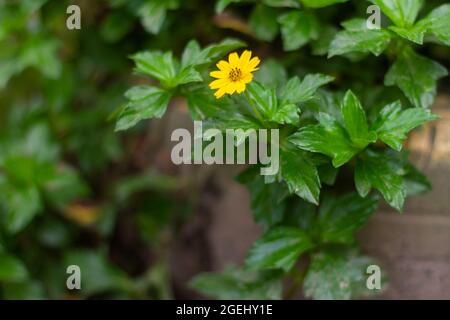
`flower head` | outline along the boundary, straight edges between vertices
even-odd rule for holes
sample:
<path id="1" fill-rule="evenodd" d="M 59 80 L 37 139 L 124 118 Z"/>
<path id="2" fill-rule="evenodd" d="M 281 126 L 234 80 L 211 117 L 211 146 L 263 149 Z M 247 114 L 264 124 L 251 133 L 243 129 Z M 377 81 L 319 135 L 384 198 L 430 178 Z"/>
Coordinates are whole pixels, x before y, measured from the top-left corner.
<path id="1" fill-rule="evenodd" d="M 256 71 L 261 59 L 257 57 L 251 58 L 252 52 L 245 49 L 240 58 L 236 52 L 230 54 L 227 61 L 222 60 L 217 63 L 218 71 L 211 71 L 210 76 L 217 79 L 210 83 L 209 87 L 214 90 L 218 89 L 214 94 L 216 98 L 220 98 L 225 94 L 241 93 L 245 91 L 246 85 L 252 81 L 253 77 L 252 72 Z"/>

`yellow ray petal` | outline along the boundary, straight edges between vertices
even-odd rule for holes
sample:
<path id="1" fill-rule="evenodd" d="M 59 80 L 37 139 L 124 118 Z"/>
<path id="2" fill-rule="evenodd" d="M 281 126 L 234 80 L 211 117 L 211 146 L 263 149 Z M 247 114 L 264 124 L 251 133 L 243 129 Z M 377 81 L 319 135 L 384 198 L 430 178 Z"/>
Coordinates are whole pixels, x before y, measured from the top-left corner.
<path id="1" fill-rule="evenodd" d="M 231 68 L 234 68 L 239 67 L 239 57 L 237 53 L 235 52 L 234 52 L 229 55 L 229 64 Z"/>
<path id="2" fill-rule="evenodd" d="M 226 92 L 226 89 L 223 87 L 221 88 L 214 93 L 214 96 L 218 99 L 222 97 Z"/>
<path id="3" fill-rule="evenodd" d="M 249 62 L 252 54 L 252 52 L 248 50 L 246 50 L 241 54 L 240 61 L 240 66 L 244 69 L 245 69 Z"/>
<path id="4" fill-rule="evenodd" d="M 226 86 L 225 90 L 226 88 L 226 93 L 228 94 L 232 94 L 236 91 L 237 87 L 236 89 L 236 84 L 235 82 L 231 82 Z"/>
<path id="5" fill-rule="evenodd" d="M 253 74 L 249 73 L 245 75 L 241 80 L 241 82 L 245 84 L 250 83 L 253 79 Z"/>
<path id="6" fill-rule="evenodd" d="M 236 85 L 236 89 L 237 93 L 241 93 L 245 91 L 246 86 L 245 83 L 241 82 L 237 82 Z"/>
<path id="7" fill-rule="evenodd" d="M 228 77 L 228 73 L 224 71 L 212 71 L 211 73 L 210 71 L 210 76 L 214 78 L 223 79 L 221 78 L 226 78 Z"/>
<path id="8" fill-rule="evenodd" d="M 257 70 L 257 68 L 256 68 L 259 64 L 260 63 L 260 59 L 257 57 L 253 57 L 255 58 L 252 58 L 249 62 L 247 67 L 249 72 Z"/>
<path id="9" fill-rule="evenodd" d="M 228 72 L 232 69 L 231 68 L 228 62 L 223 60 L 219 61 L 216 65 L 217 66 L 219 70 L 226 72 Z"/>
<path id="10" fill-rule="evenodd" d="M 218 89 L 222 87 L 225 87 L 230 83 L 228 79 L 219 79 L 212 81 L 209 85 L 209 87 L 212 89 Z"/>

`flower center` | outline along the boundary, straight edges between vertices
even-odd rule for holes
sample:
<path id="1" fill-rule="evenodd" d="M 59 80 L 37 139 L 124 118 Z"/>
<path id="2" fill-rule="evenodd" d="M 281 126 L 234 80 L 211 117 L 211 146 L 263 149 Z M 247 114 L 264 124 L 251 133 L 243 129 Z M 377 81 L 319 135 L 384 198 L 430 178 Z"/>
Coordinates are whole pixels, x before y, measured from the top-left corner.
<path id="1" fill-rule="evenodd" d="M 233 68 L 229 73 L 229 78 L 232 82 L 236 82 L 240 80 L 242 76 L 242 71 L 238 68 Z"/>

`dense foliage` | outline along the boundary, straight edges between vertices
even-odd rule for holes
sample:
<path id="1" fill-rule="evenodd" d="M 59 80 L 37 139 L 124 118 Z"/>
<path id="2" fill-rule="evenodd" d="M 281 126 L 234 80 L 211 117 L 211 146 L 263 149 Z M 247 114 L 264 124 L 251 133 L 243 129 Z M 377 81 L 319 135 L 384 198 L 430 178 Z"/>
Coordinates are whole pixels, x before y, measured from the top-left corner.
<path id="1" fill-rule="evenodd" d="M 376 211 L 381 201 L 401 212 L 407 197 L 430 190 L 429 181 L 408 161 L 408 152 L 402 148 L 410 130 L 439 118 L 430 111 L 437 93 L 438 80 L 447 76 L 446 67 L 450 62 L 450 5 L 444 1 L 402 0 L 349 1 L 345 0 L 209 0 L 111 0 L 81 1 L 82 30 L 66 29 L 66 0 L 0 0 L 0 279 L 0 297 L 5 298 L 169 298 L 173 297 L 168 250 L 181 225 L 193 217 L 198 209 L 199 186 L 185 185 L 143 156 L 150 127 L 164 120 L 147 120 L 165 117 L 181 99 L 193 120 L 202 120 L 209 129 L 280 129 L 280 172 L 274 176 L 260 176 L 258 166 L 251 166 L 236 178 L 250 190 L 252 215 L 265 233 L 252 245 L 244 265 L 219 272 L 196 275 L 190 286 L 213 298 L 294 298 L 299 291 L 314 299 L 353 299 L 373 293 L 366 288 L 366 267 L 375 261 L 360 252 L 354 235 Z M 208 85 L 216 63 L 234 51 L 241 51 L 246 47 L 262 58 L 260 68 L 244 93 L 216 99 Z M 77 264 L 84 270 L 82 291 L 66 291 L 66 265 Z M 384 14 L 381 29 L 367 29 L 367 7 L 372 4 L 378 5 Z"/>

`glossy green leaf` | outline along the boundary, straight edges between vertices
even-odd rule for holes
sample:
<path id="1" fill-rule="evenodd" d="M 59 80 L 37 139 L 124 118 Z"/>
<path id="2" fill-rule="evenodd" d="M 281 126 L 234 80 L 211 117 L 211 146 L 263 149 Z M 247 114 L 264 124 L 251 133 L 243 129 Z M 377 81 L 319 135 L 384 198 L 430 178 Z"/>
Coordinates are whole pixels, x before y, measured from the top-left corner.
<path id="1" fill-rule="evenodd" d="M 311 203 L 318 204 L 321 184 L 317 169 L 309 157 L 308 154 L 299 150 L 281 150 L 280 154 L 281 160 L 281 175 L 288 185 L 290 192 L 296 194 L 300 197 Z"/>
<path id="2" fill-rule="evenodd" d="M 201 52 L 202 50 L 200 46 L 196 40 L 191 40 L 186 46 L 182 54 L 181 62 L 181 66 L 184 68 L 190 65 L 197 65 L 201 58 L 202 53 Z"/>
<path id="3" fill-rule="evenodd" d="M 282 289 L 282 284 L 279 273 L 269 272 L 250 272 L 243 269 L 229 268 L 221 273 L 202 273 L 191 280 L 191 286 L 195 289 L 210 297 L 221 299 L 233 299 L 244 300 L 248 299 L 269 300 L 277 300 L 281 299 Z"/>
<path id="4" fill-rule="evenodd" d="M 246 265 L 252 269 L 281 269 L 287 272 L 287 271 L 291 269 L 302 253 L 312 248 L 313 244 L 306 232 L 298 228 L 280 227 L 276 227 L 271 229 L 260 239 L 254 243 L 246 260 Z"/>
<path id="5" fill-rule="evenodd" d="M 407 138 L 407 133 L 417 127 L 429 121 L 437 120 L 436 119 L 440 118 L 429 110 L 421 108 L 413 108 L 402 110 L 401 103 L 398 101 L 384 107 L 381 111 L 376 121 L 371 128 L 377 132 L 379 139 L 380 139 L 394 149 L 398 151 L 402 149 L 404 140 Z"/>
<path id="6" fill-rule="evenodd" d="M 296 8 L 300 7 L 300 5 L 299 0 L 262 0 L 264 4 L 268 5 L 266 6 L 277 7 L 285 7 Z"/>
<path id="7" fill-rule="evenodd" d="M 444 45 L 450 46 L 450 4 L 445 4 L 433 10 L 424 20 L 428 27 L 429 32 L 430 32 L 440 40 Z"/>
<path id="8" fill-rule="evenodd" d="M 424 4 L 424 0 L 410 0 L 406 1 L 402 0 L 371 0 L 371 2 L 379 6 L 383 12 L 385 14 L 398 26 L 402 27 L 407 26 L 411 26 L 415 21 L 420 10 Z"/>
<path id="9" fill-rule="evenodd" d="M 146 0 L 143 4 L 139 9 L 138 13 L 141 18 L 142 24 L 147 32 L 154 34 L 158 34 L 165 20 L 166 16 L 168 10 L 173 10 L 178 8 L 179 4 L 179 0 Z"/>
<path id="10" fill-rule="evenodd" d="M 319 210 L 318 226 L 321 239 L 324 243 L 351 243 L 355 241 L 354 237 L 354 233 L 362 227 L 372 215 L 377 208 L 378 201 L 376 197 L 370 196 L 363 198 L 354 192 L 337 198 L 330 198 L 323 201 Z"/>
<path id="11" fill-rule="evenodd" d="M 317 19 L 313 13 L 302 11 L 292 11 L 279 17 L 278 21 L 281 25 L 281 30 L 283 41 L 283 47 L 285 51 L 291 51 L 296 50 L 303 46 L 313 39 L 317 39 L 319 34 L 319 24 Z"/>
<path id="12" fill-rule="evenodd" d="M 29 187 L 16 187 L 6 188 L 4 194 L 0 196 L 1 197 L 6 208 L 5 228 L 11 233 L 16 233 L 24 229 L 41 210 L 42 206 L 40 195 L 38 190 L 34 185 Z"/>
<path id="13" fill-rule="evenodd" d="M 161 118 L 164 114 L 171 97 L 170 93 L 160 88 L 148 86 L 138 86 L 132 88 L 125 93 L 126 97 L 130 100 L 121 111 L 118 116 L 118 119 L 116 125 L 116 131 L 125 130 L 135 125 L 141 120 L 153 118 Z"/>
<path id="14" fill-rule="evenodd" d="M 411 27 L 405 27 L 391 26 L 390 25 L 389 30 L 393 31 L 398 35 L 417 44 L 418 44 L 422 45 L 423 43 L 424 36 L 428 28 L 428 24 L 427 21 L 423 21 L 418 23 Z"/>
<path id="15" fill-rule="evenodd" d="M 356 31 L 342 31 L 337 33 L 330 45 L 328 53 L 328 58 L 338 55 L 342 55 L 354 52 L 367 53 L 371 53 L 378 56 L 385 51 L 389 44 L 391 39 L 389 32 L 382 30 L 369 30 Z"/>
<path id="16" fill-rule="evenodd" d="M 260 175 L 260 168 L 256 166 L 245 171 L 238 176 L 238 181 L 246 185 L 250 191 L 252 212 L 255 220 L 265 230 L 282 221 L 285 208 L 286 208 L 285 198 L 289 194 L 286 185 L 279 183 L 265 183 L 264 177 Z"/>
<path id="17" fill-rule="evenodd" d="M 290 79 L 282 89 L 280 94 L 281 100 L 283 104 L 296 104 L 305 102 L 312 99 L 319 88 L 324 85 L 333 81 L 335 79 L 331 76 L 320 74 L 308 74 L 301 82 L 298 77 L 294 77 Z"/>
<path id="18" fill-rule="evenodd" d="M 170 85 L 173 80 L 177 74 L 176 62 L 171 52 L 164 53 L 157 51 L 146 51 L 135 54 L 132 58 L 135 62 L 137 72 L 153 77 L 157 79 L 166 85 Z"/>
<path id="19" fill-rule="evenodd" d="M 389 163 L 389 159 L 383 153 L 367 150 L 361 157 L 357 159 L 355 171 L 355 183 L 358 193 L 363 197 L 367 196 L 371 189 L 374 188 L 380 191 L 386 201 L 393 207 L 399 211 L 402 210 L 406 195 L 406 191 L 403 176 Z"/>
<path id="20" fill-rule="evenodd" d="M 248 85 L 247 84 L 246 93 L 252 104 L 258 109 L 262 116 L 266 119 L 270 119 L 274 116 L 278 109 L 278 103 L 275 89 L 268 89 L 259 83 L 254 81 Z"/>
<path id="21" fill-rule="evenodd" d="M 350 89 L 345 95 L 341 109 L 342 114 L 346 129 L 353 143 L 357 146 L 361 148 L 365 148 L 370 142 L 376 142 L 376 134 L 373 132 L 369 132 L 365 111 L 364 111 L 358 98 L 354 94 Z"/>
<path id="22" fill-rule="evenodd" d="M 272 41 L 276 36 L 278 32 L 278 21 L 277 23 L 278 11 L 261 4 L 255 7 L 250 16 L 249 23 L 251 29 L 255 34 L 257 38 L 263 40 L 268 41 Z"/>
<path id="23" fill-rule="evenodd" d="M 356 250 L 350 249 L 328 249 L 313 255 L 309 269 L 304 282 L 304 291 L 306 296 L 318 300 L 346 300 L 359 298 L 373 294 L 374 292 L 367 289 L 366 284 L 367 276 L 366 271 L 368 266 L 375 263 L 371 258 L 359 254 Z"/>
<path id="24" fill-rule="evenodd" d="M 280 124 L 294 124 L 298 122 L 299 120 L 299 114 L 300 110 L 298 106 L 294 104 L 285 104 L 278 108 L 278 109 L 274 115 L 271 119 L 273 121 Z"/>
<path id="25" fill-rule="evenodd" d="M 436 62 L 420 55 L 416 53 L 410 48 L 406 48 L 401 51 L 395 62 L 391 67 L 385 77 L 384 84 L 390 86 L 396 85 L 400 88 L 415 107 L 429 108 L 433 104 L 436 94 L 437 80 L 447 75 L 448 73 L 444 67 Z"/>
<path id="26" fill-rule="evenodd" d="M 320 153 L 328 156 L 332 158 L 333 166 L 339 167 L 346 163 L 358 153 L 361 150 L 353 144 L 344 128 L 336 120 L 324 113 L 320 113 L 320 124 L 316 125 L 311 125 L 304 127 L 289 137 L 289 141 L 300 148 L 307 151 Z"/>
<path id="27" fill-rule="evenodd" d="M 25 266 L 20 260 L 13 256 L 5 253 L 0 252 L 0 282 L 15 282 L 22 281 L 26 279 L 28 275 L 28 273 Z"/>
<path id="28" fill-rule="evenodd" d="M 270 88 L 276 88 L 284 84 L 287 80 L 287 73 L 282 64 L 277 60 L 270 58 L 265 60 L 258 71 L 254 75 L 254 79 L 260 83 Z"/>
<path id="29" fill-rule="evenodd" d="M 124 288 L 129 285 L 127 276 L 123 272 L 112 265 L 110 263 L 102 252 L 85 250 L 71 250 L 73 251 L 66 252 L 64 258 L 64 262 L 66 266 L 75 265 L 80 268 L 82 283 L 82 287 L 80 293 L 85 296 L 103 293 L 114 288 Z"/>
<path id="30" fill-rule="evenodd" d="M 334 4 L 347 2 L 349 0 L 300 0 L 302 4 L 306 7 L 315 8 L 319 8 L 329 6 Z"/>

